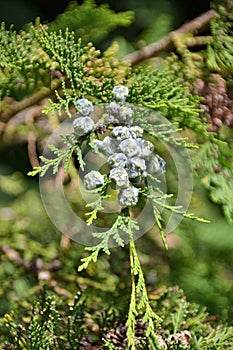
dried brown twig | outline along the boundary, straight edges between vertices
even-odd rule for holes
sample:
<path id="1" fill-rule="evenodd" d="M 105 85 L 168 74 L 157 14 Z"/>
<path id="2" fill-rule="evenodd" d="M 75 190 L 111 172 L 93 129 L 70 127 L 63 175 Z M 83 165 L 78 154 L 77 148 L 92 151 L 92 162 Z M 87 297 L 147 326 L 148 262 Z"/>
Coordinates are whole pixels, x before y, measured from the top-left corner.
<path id="1" fill-rule="evenodd" d="M 181 27 L 171 32 L 166 36 L 156 42 L 144 47 L 141 49 L 132 53 L 131 53 L 124 57 L 124 61 L 128 61 L 131 65 L 135 65 L 147 59 L 157 55 L 162 52 L 170 51 L 174 49 L 173 36 L 179 34 L 192 33 L 196 33 L 201 30 L 204 30 L 208 25 L 211 19 L 215 16 L 216 12 L 214 10 L 210 10 L 200 15 L 191 21 L 182 25 Z"/>

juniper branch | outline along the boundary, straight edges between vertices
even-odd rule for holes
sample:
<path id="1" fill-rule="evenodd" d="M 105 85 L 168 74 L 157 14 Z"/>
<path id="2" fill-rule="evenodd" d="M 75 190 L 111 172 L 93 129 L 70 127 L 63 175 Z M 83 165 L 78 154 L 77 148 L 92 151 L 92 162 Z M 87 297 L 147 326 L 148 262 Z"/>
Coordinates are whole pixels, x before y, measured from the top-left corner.
<path id="1" fill-rule="evenodd" d="M 195 33 L 204 29 L 207 27 L 210 21 L 217 13 L 213 10 L 209 10 L 189 22 L 184 24 L 179 28 L 173 31 L 163 38 L 156 42 L 144 47 L 140 50 L 131 53 L 124 57 L 124 61 L 128 61 L 132 65 L 136 65 L 141 62 L 147 59 L 157 55 L 162 52 L 171 51 L 174 47 L 172 38 L 174 34 L 191 33 Z"/>
<path id="2" fill-rule="evenodd" d="M 147 323 L 147 327 L 146 336 L 149 338 L 156 338 L 155 327 L 155 320 L 161 321 L 161 319 L 151 308 L 147 292 L 146 285 L 141 265 L 138 256 L 130 226 L 129 227 L 129 235 L 131 238 L 129 249 L 130 253 L 130 266 L 132 285 L 131 297 L 129 310 L 127 322 L 126 324 L 128 328 L 127 331 L 127 337 L 129 341 L 128 346 L 130 350 L 136 349 L 134 340 L 135 336 L 135 331 L 136 317 L 138 316 L 139 312 L 143 312 L 143 322 Z M 138 296 L 140 300 L 138 306 L 136 302 Z M 136 280 L 136 276 L 137 278 L 137 283 Z"/>
<path id="3" fill-rule="evenodd" d="M 129 233 L 129 227 L 133 228 L 138 229 L 137 225 L 135 224 L 134 220 L 130 219 L 129 220 L 126 218 L 122 216 L 118 216 L 116 220 L 109 230 L 101 232 L 95 232 L 91 234 L 95 238 L 100 239 L 100 241 L 97 245 L 85 248 L 86 251 L 91 251 L 92 253 L 87 257 L 82 258 L 81 260 L 83 264 L 79 266 L 78 271 L 82 271 L 82 270 L 87 268 L 91 261 L 92 262 L 96 262 L 100 251 L 102 251 L 108 255 L 110 255 L 109 244 L 110 239 L 113 239 L 119 246 L 123 247 L 125 244 L 124 240 L 121 238 L 120 234 L 120 230 L 127 234 Z"/>
<path id="4" fill-rule="evenodd" d="M 0 115 L 1 119 L 5 122 L 8 122 L 13 116 L 22 111 L 32 106 L 40 103 L 43 99 L 47 98 L 53 94 L 61 85 L 61 84 L 65 77 L 61 77 L 61 78 L 54 80 L 51 87 L 50 88 L 46 87 L 43 87 L 32 95 L 28 97 L 23 99 L 23 100 L 18 102 L 14 102 L 10 107 L 10 109 L 6 111 L 2 111 Z"/>

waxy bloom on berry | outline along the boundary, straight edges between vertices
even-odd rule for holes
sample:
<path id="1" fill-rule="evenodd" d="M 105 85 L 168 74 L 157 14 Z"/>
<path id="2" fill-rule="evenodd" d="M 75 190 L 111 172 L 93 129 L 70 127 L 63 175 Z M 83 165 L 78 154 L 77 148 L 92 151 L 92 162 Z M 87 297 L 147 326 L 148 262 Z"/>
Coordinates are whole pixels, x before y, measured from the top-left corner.
<path id="1" fill-rule="evenodd" d="M 83 182 L 84 186 L 87 190 L 91 190 L 95 189 L 100 186 L 104 184 L 104 178 L 102 174 L 97 171 L 93 171 L 95 170 L 91 171 L 84 176 L 84 178 Z"/>
<path id="2" fill-rule="evenodd" d="M 118 187 L 124 188 L 128 186 L 129 186 L 129 180 L 127 171 L 124 168 L 120 167 L 119 168 L 115 168 L 111 169 L 109 176 L 110 179 L 113 179 Z"/>
<path id="3" fill-rule="evenodd" d="M 113 87 L 113 96 L 116 100 L 124 102 L 128 94 L 128 87 L 120 85 Z"/>
<path id="4" fill-rule="evenodd" d="M 131 187 L 121 189 L 119 193 L 118 198 L 120 205 L 123 207 L 135 206 L 137 204 L 138 200 L 139 190 L 135 187 L 131 186 Z"/>
<path id="5" fill-rule="evenodd" d="M 80 99 L 79 98 L 76 102 L 76 105 L 80 114 L 84 116 L 88 116 L 89 115 L 93 112 L 94 108 L 91 102 L 88 100 L 84 98 Z"/>
<path id="6" fill-rule="evenodd" d="M 79 137 L 86 135 L 91 132 L 95 128 L 95 124 L 93 120 L 89 117 L 78 117 L 80 118 L 76 118 L 73 123 L 74 131 L 76 136 Z"/>

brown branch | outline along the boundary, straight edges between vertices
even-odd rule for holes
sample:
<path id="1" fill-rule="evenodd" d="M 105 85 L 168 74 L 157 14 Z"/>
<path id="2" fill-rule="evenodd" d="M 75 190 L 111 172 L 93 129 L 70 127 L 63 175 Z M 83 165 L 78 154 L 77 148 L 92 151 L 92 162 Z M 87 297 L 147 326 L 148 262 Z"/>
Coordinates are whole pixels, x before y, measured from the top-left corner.
<path id="1" fill-rule="evenodd" d="M 37 156 L 36 143 L 37 145 L 37 138 L 33 131 L 29 131 L 28 136 L 27 134 L 28 150 L 28 154 L 30 163 L 32 167 L 39 166 L 39 160 Z M 25 116 L 25 120 L 27 124 L 33 124 L 36 117 L 41 114 L 42 110 L 42 106 L 33 106 L 26 111 Z"/>
<path id="2" fill-rule="evenodd" d="M 40 163 L 38 159 L 36 149 L 36 145 L 37 139 L 34 133 L 30 132 L 29 133 L 27 138 L 28 142 L 28 155 L 30 163 L 32 167 L 33 168 L 40 165 Z"/>
<path id="3" fill-rule="evenodd" d="M 192 33 L 196 33 L 201 30 L 204 30 L 208 25 L 211 19 L 215 16 L 216 12 L 213 10 L 209 10 L 189 22 L 184 24 L 179 28 L 173 31 L 163 38 L 156 42 L 144 47 L 141 49 L 125 56 L 123 60 L 128 62 L 132 65 L 135 65 L 147 59 L 157 55 L 162 52 L 171 51 L 174 47 L 172 37 L 177 34 Z"/>
<path id="4" fill-rule="evenodd" d="M 53 94 L 55 90 L 56 90 L 60 87 L 61 83 L 64 79 L 64 77 L 62 77 L 62 78 L 54 80 L 51 88 L 44 87 L 42 88 L 31 96 L 28 97 L 18 102 L 14 102 L 9 106 L 9 110 L 5 111 L 1 113 L 1 120 L 4 122 L 8 122 L 11 118 L 13 116 L 21 111 L 26 109 L 27 108 L 35 105 L 45 98 L 47 98 Z"/>

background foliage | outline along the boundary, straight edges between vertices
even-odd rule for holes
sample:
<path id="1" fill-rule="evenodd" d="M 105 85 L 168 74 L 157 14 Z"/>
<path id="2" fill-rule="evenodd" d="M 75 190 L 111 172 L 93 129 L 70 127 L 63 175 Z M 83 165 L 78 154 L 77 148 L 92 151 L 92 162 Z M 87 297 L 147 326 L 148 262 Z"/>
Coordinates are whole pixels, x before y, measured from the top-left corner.
<path id="1" fill-rule="evenodd" d="M 29 25 L 21 32 L 2 25 L 0 36 L 0 92 L 1 96 L 0 109 L 0 251 L 1 256 L 0 285 L 1 341 L 6 350 L 13 343 L 16 349 L 39 348 L 74 348 L 79 341 L 79 346 L 103 346 L 103 338 L 109 349 L 119 346 L 126 337 L 122 328 L 130 292 L 128 277 L 128 249 L 113 249 L 111 257 L 102 256 L 97 264 L 91 264 L 85 272 L 77 273 L 80 260 L 84 255 L 83 248 L 60 234 L 48 219 L 41 202 L 38 187 L 38 179 L 27 178 L 27 174 L 38 162 L 37 154 L 41 154 L 48 135 L 66 117 L 66 113 L 73 113 L 73 104 L 77 96 L 88 96 L 96 103 L 111 101 L 112 87 L 117 83 L 125 83 L 130 89 L 130 102 L 149 107 L 160 113 L 183 128 L 182 134 L 200 148 L 191 152 L 195 175 L 195 184 L 190 210 L 211 220 L 209 225 L 196 224 L 183 220 L 176 232 L 168 235 L 169 252 L 163 251 L 156 227 L 137 243 L 145 273 L 151 300 L 155 300 L 155 307 L 161 314 L 163 321 L 158 327 L 163 338 L 168 339 L 169 335 L 179 333 L 187 329 L 192 333 L 191 349 L 223 349 L 232 346 L 232 329 L 220 326 L 216 329 L 216 324 L 233 324 L 233 281 L 231 268 L 233 264 L 232 251 L 233 246 L 232 225 L 233 216 L 232 169 L 232 51 L 232 1 L 217 1 L 212 4 L 218 15 L 210 21 L 210 29 L 199 37 L 191 34 L 178 35 L 173 38 L 173 53 L 166 52 L 143 62 L 140 67 L 134 68 L 120 59 L 133 50 L 159 39 L 174 27 L 173 5 L 165 1 L 163 6 L 152 7 L 158 12 L 144 23 L 141 19 L 149 13 L 136 3 L 134 16 L 131 5 L 125 14 L 116 14 L 105 5 L 97 6 L 90 0 L 77 7 L 76 23 L 71 23 L 74 35 L 65 30 L 70 11 L 75 12 L 75 4 L 69 6 L 66 13 L 44 26 L 37 20 L 34 26 Z M 187 302 L 182 292 L 177 289 L 174 295 L 166 287 L 181 286 L 189 301 L 206 306 L 210 317 L 201 309 Z M 172 167 L 167 176 L 169 190 L 175 192 L 174 176 Z M 174 340 L 169 349 L 182 349 L 181 341 Z M 140 21 L 145 27 L 137 27 L 137 35 L 132 38 L 132 30 Z M 90 23 L 88 8 L 96 14 L 95 21 Z M 61 327 L 65 322 L 67 333 L 60 335 Z M 123 36 L 121 26 L 128 26 L 127 35 Z M 48 334 L 52 336 L 45 340 L 37 334 Z M 70 303 L 78 303 L 78 308 L 66 307 Z M 73 302 L 77 290 L 82 292 Z M 173 314 L 172 325 L 167 317 Z M 43 291 L 43 284 L 47 284 L 47 291 Z M 33 344 L 30 333 L 35 334 Z M 143 335 L 142 326 L 137 325 Z M 118 330 L 117 337 L 112 329 Z M 88 41 L 94 41 L 96 48 Z"/>

